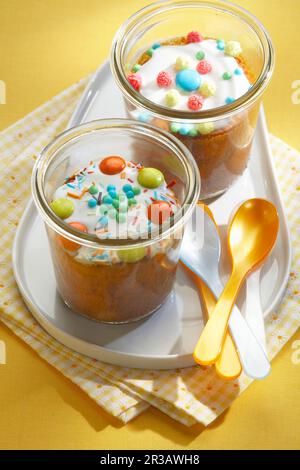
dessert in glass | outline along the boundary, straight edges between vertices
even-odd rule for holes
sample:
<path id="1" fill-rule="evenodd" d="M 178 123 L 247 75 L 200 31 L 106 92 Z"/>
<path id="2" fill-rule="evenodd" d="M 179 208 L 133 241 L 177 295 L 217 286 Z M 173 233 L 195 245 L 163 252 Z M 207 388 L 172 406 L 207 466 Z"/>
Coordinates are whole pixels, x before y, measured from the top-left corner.
<path id="1" fill-rule="evenodd" d="M 94 320 L 111 323 L 122 323 L 140 319 L 156 311 L 171 292 L 175 277 L 184 225 L 191 214 L 199 196 L 200 180 L 198 169 L 191 154 L 181 142 L 160 129 L 134 121 L 109 119 L 90 122 L 71 129 L 60 135 L 44 149 L 34 168 L 32 179 L 33 196 L 39 212 L 44 219 L 50 245 L 58 292 L 65 303 L 74 311 Z"/>
<path id="2" fill-rule="evenodd" d="M 121 26 L 114 39 L 111 55 L 111 67 L 116 82 L 124 98 L 128 115 L 132 118 L 155 125 L 175 135 L 189 148 L 195 159 L 201 174 L 201 199 L 211 198 L 224 192 L 244 171 L 247 166 L 262 97 L 271 77 L 274 64 L 274 54 L 271 41 L 266 31 L 256 18 L 242 8 L 220 0 L 192 1 L 185 0 L 167 1 L 152 4 L 134 14 Z"/>

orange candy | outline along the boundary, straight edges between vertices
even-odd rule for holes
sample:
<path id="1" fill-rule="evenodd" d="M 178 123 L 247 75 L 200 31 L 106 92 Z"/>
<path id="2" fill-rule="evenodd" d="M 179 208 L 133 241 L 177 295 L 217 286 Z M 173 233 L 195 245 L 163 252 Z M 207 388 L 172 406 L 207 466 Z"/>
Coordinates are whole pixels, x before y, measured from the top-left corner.
<path id="1" fill-rule="evenodd" d="M 155 224 L 159 225 L 166 221 L 172 214 L 172 210 L 171 205 L 166 201 L 158 200 L 149 205 L 148 208 L 148 219 Z"/>
<path id="2" fill-rule="evenodd" d="M 60 243 L 66 250 L 73 251 L 77 250 L 80 246 L 80 245 L 64 237 L 60 236 L 58 236 L 58 239 Z M 83 224 L 79 222 L 70 222 L 68 225 L 72 226 L 74 229 L 87 233 L 88 231 L 87 227 Z"/>
<path id="3" fill-rule="evenodd" d="M 118 156 L 109 156 L 102 160 L 100 164 L 99 163 L 99 168 L 102 173 L 109 175 L 115 175 L 122 172 L 126 166 L 126 163 L 124 159 Z"/>

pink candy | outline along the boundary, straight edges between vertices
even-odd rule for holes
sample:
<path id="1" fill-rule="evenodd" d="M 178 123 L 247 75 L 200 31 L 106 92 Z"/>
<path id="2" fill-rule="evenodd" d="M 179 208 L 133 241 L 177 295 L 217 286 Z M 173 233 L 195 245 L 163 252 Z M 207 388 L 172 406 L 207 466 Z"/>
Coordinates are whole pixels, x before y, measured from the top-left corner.
<path id="1" fill-rule="evenodd" d="M 196 95 L 191 95 L 188 99 L 188 108 L 193 111 L 197 111 L 201 109 L 204 103 L 204 99 L 202 96 Z"/>
<path id="2" fill-rule="evenodd" d="M 128 83 L 129 82 L 135 90 L 139 91 L 140 87 L 141 87 L 142 81 L 141 76 L 135 73 L 132 73 L 127 76 Z"/>
<path id="3" fill-rule="evenodd" d="M 210 63 L 205 60 L 201 60 L 198 64 L 197 67 L 197 71 L 201 74 L 205 74 L 209 73 L 212 69 L 212 67 Z"/>
<path id="4" fill-rule="evenodd" d="M 172 78 L 170 74 L 170 73 L 163 71 L 159 73 L 156 80 L 159 87 L 169 87 L 172 83 Z"/>
<path id="5" fill-rule="evenodd" d="M 204 38 L 203 37 L 199 32 L 195 31 L 192 31 L 188 33 L 187 38 L 187 42 L 190 43 L 195 43 L 203 41 Z"/>

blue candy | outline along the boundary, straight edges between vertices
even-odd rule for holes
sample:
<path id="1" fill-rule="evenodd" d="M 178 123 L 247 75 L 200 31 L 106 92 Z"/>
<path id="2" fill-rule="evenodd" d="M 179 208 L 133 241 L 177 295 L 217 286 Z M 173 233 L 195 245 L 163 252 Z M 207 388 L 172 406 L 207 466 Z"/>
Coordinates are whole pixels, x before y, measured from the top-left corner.
<path id="1" fill-rule="evenodd" d="M 236 100 L 234 98 L 228 97 L 227 97 L 225 101 L 226 104 L 230 104 L 234 102 Z"/>
<path id="2" fill-rule="evenodd" d="M 225 48 L 225 42 L 222 40 L 217 40 L 217 49 L 221 50 L 222 52 Z"/>
<path id="3" fill-rule="evenodd" d="M 127 190 L 126 195 L 128 199 L 133 198 L 134 198 L 134 192 L 130 190 L 131 191 L 128 191 Z"/>
<path id="4" fill-rule="evenodd" d="M 98 202 L 94 199 L 92 198 L 88 200 L 88 205 L 91 209 L 92 208 L 96 207 L 97 203 Z"/>
<path id="5" fill-rule="evenodd" d="M 153 48 L 154 50 L 162 46 L 160 45 L 162 44 L 156 43 L 155 42 L 152 46 L 152 50 Z"/>
<path id="6" fill-rule="evenodd" d="M 139 114 L 138 119 L 141 122 L 146 123 L 150 120 L 150 116 L 148 114 L 144 113 L 143 114 Z"/>
<path id="7" fill-rule="evenodd" d="M 184 135 L 188 135 L 189 131 L 190 131 L 190 127 L 186 125 L 182 125 L 184 126 L 181 126 L 179 130 L 179 134 Z"/>
<path id="8" fill-rule="evenodd" d="M 132 190 L 132 186 L 129 184 L 125 184 L 122 189 L 123 189 L 123 190 L 126 194 L 127 192 Z"/>
<path id="9" fill-rule="evenodd" d="M 242 73 L 241 69 L 239 68 L 237 68 L 234 70 L 234 74 L 237 75 L 241 75 Z"/>
<path id="10" fill-rule="evenodd" d="M 108 193 L 110 191 L 115 191 L 116 190 L 116 186 L 110 184 L 110 185 L 107 186 L 107 189 Z"/>
<path id="11" fill-rule="evenodd" d="M 185 91 L 192 91 L 196 90 L 200 87 L 201 83 L 201 78 L 198 72 L 194 70 L 190 69 L 185 69 L 183 70 L 182 70 L 176 74 L 176 85 Z"/>
<path id="12" fill-rule="evenodd" d="M 103 198 L 103 203 L 106 204 L 112 204 L 112 200 L 113 201 L 111 197 L 109 195 L 105 195 Z"/>
<path id="13" fill-rule="evenodd" d="M 115 190 L 111 190 L 108 192 L 109 196 L 113 199 L 116 199 L 117 197 L 117 192 Z"/>

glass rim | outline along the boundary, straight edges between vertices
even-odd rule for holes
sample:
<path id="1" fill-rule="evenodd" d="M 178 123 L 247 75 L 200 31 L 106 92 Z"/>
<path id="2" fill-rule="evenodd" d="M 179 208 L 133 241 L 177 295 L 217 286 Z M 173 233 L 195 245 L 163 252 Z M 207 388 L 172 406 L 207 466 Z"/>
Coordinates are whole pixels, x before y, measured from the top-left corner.
<path id="1" fill-rule="evenodd" d="M 196 123 L 200 121 L 219 120 L 229 117 L 232 117 L 255 102 L 262 94 L 269 82 L 272 76 L 275 64 L 274 49 L 271 39 L 266 29 L 256 16 L 255 16 L 247 10 L 233 3 L 222 0 L 160 0 L 149 5 L 139 10 L 129 17 L 120 27 L 114 37 L 111 50 L 111 59 L 110 61 L 111 69 L 118 87 L 131 104 L 146 111 L 151 113 L 154 117 L 169 120 L 171 119 L 178 122 L 185 122 Z M 206 110 L 195 112 L 172 109 L 155 103 L 143 96 L 131 86 L 126 78 L 126 74 L 122 65 L 122 55 L 126 41 L 127 34 L 132 32 L 142 21 L 146 21 L 158 14 L 164 12 L 174 9 L 185 8 L 189 7 L 205 7 L 217 10 L 235 16 L 245 23 L 255 33 L 259 40 L 263 50 L 264 56 L 264 63 L 260 75 L 247 92 L 232 103 Z"/>
<path id="2" fill-rule="evenodd" d="M 120 250 L 118 249 L 145 247 L 169 237 L 183 226 L 190 216 L 195 205 L 199 199 L 201 182 L 198 168 L 190 151 L 175 137 L 165 131 L 154 126 L 127 119 L 100 119 L 78 125 L 66 130 L 58 135 L 41 151 L 32 171 L 31 188 L 34 202 L 45 223 L 61 236 L 81 245 L 97 249 Z M 175 214 L 171 219 L 171 223 L 165 222 L 154 231 L 154 236 L 147 239 L 101 239 L 94 235 L 78 231 L 54 214 L 48 202 L 44 190 L 44 184 L 47 170 L 55 158 L 58 151 L 73 142 L 90 133 L 107 129 L 118 129 L 118 128 L 150 138 L 162 144 L 178 157 L 182 164 L 187 177 L 188 185 L 186 195 L 181 207 L 186 209 Z"/>

